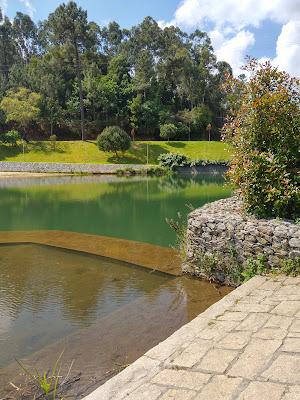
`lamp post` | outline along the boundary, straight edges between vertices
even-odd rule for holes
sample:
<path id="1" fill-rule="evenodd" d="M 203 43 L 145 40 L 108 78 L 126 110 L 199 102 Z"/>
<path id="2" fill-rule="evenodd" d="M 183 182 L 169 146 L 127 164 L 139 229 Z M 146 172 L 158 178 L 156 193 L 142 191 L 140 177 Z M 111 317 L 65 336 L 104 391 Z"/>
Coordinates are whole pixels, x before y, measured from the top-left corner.
<path id="1" fill-rule="evenodd" d="M 206 128 L 207 132 L 208 130 L 209 141 L 211 141 L 211 133 L 212 125 L 209 123 Z"/>

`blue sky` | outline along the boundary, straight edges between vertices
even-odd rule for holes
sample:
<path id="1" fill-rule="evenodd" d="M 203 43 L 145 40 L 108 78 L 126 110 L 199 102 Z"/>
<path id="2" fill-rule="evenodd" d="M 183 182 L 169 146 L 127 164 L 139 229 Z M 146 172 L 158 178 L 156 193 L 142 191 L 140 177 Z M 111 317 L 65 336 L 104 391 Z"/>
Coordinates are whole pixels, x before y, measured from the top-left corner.
<path id="1" fill-rule="evenodd" d="M 174 23 L 180 26 L 183 30 L 190 31 L 198 27 L 203 30 L 211 32 L 213 43 L 219 58 L 226 59 L 237 71 L 245 55 L 249 55 L 259 58 L 279 59 L 276 50 L 279 38 L 282 33 L 283 27 L 288 24 L 287 34 L 291 31 L 295 31 L 300 34 L 300 0 L 280 0 L 272 7 L 273 0 L 253 0 L 247 1 L 245 7 L 241 6 L 244 0 L 111 0 L 78 0 L 77 3 L 88 10 L 89 18 L 102 25 L 115 19 L 122 27 L 130 27 L 142 21 L 145 16 L 149 15 L 165 24 Z M 4 6 L 7 15 L 12 19 L 16 11 L 29 12 L 36 21 L 44 19 L 62 2 L 58 0 L 0 0 L 0 5 Z M 295 4 L 299 6 L 299 13 L 295 12 Z M 232 9 L 232 5 L 237 5 L 236 9 Z M 252 8 L 247 6 L 252 3 Z M 291 20 L 294 25 L 290 25 Z"/>

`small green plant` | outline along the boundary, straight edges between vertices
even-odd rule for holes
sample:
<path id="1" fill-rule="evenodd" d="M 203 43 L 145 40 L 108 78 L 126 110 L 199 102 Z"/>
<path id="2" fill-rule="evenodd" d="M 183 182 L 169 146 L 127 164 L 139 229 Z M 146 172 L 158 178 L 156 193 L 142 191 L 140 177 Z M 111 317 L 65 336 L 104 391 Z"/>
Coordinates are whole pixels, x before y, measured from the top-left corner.
<path id="1" fill-rule="evenodd" d="M 176 236 L 176 247 L 179 252 L 180 253 L 183 260 L 186 258 L 187 235 L 187 221 L 185 217 L 179 212 L 177 214 L 177 220 L 171 219 L 166 218 L 166 222 L 173 231 L 175 232 Z M 188 208 L 191 212 L 194 208 L 192 204 L 186 204 L 187 210 Z"/>
<path id="2" fill-rule="evenodd" d="M 294 258 L 290 258 L 283 261 L 282 262 L 278 272 L 286 275 L 289 276 L 295 277 L 300 275 L 300 257 L 296 257 Z"/>
<path id="3" fill-rule="evenodd" d="M 56 148 L 57 135 L 53 134 L 49 137 L 49 139 L 51 143 L 52 150 L 54 150 L 55 152 Z"/>
<path id="4" fill-rule="evenodd" d="M 267 273 L 268 272 L 268 268 L 266 262 L 267 260 L 265 255 L 259 255 L 257 258 L 251 257 L 247 260 L 246 265 L 244 269 L 241 274 L 244 279 L 244 283 L 245 282 L 249 280 L 253 277 L 257 275 L 263 275 Z"/>
<path id="5" fill-rule="evenodd" d="M 16 360 L 28 379 L 28 381 L 25 390 L 27 395 L 29 392 L 32 396 L 33 400 L 40 398 L 50 400 L 63 400 L 63 397 L 58 393 L 62 391 L 65 384 L 69 384 L 68 381 L 73 364 L 72 362 L 65 377 L 61 376 L 61 359 L 63 355 L 63 351 L 59 356 L 50 372 L 43 372 L 41 373 L 35 368 L 31 370 L 22 363 L 20 361 Z M 14 385 L 13 385 L 19 392 L 21 389 Z"/>
<path id="6" fill-rule="evenodd" d="M 134 176 L 138 175 L 147 176 L 166 176 L 171 174 L 171 170 L 167 168 L 156 166 L 152 166 L 154 167 L 149 167 L 141 168 L 137 169 L 129 167 L 124 169 L 120 169 L 116 171 L 116 175 L 120 177 L 125 176 Z"/>
<path id="7" fill-rule="evenodd" d="M 131 141 L 130 137 L 124 130 L 117 126 L 111 126 L 104 129 L 101 134 L 97 138 L 97 145 L 100 150 L 106 152 L 111 152 L 115 153 L 117 159 L 119 156 L 118 152 L 124 152 L 129 149 L 131 145 Z"/>
<path id="8" fill-rule="evenodd" d="M 146 175 L 149 176 L 167 176 L 173 173 L 172 172 L 170 169 L 170 168 L 158 166 L 155 166 L 151 167 L 147 167 L 146 170 Z"/>
<path id="9" fill-rule="evenodd" d="M 184 155 L 176 153 L 168 153 L 166 154 L 161 154 L 158 158 L 158 159 L 160 166 L 165 167 L 172 169 L 177 168 L 175 167 L 185 166 L 189 165 L 190 161 L 188 157 Z"/>
<path id="10" fill-rule="evenodd" d="M 205 279 L 209 281 L 231 286 L 236 287 L 243 283 L 244 279 L 242 274 L 243 270 L 243 264 L 237 260 L 234 249 L 230 249 L 226 255 L 216 252 L 210 254 L 199 251 L 196 257 L 195 263 L 197 274 L 200 278 Z"/>

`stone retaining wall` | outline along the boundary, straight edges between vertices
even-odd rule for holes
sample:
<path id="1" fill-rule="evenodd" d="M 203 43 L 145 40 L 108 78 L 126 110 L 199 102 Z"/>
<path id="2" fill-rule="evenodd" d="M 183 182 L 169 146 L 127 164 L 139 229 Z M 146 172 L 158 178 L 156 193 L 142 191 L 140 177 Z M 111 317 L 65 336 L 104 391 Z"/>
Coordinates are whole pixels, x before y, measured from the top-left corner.
<path id="1" fill-rule="evenodd" d="M 114 174 L 118 170 L 125 169 L 129 167 L 136 169 L 144 169 L 146 165 L 138 164 L 133 165 L 119 164 L 93 164 L 71 163 L 66 163 L 28 162 L 0 162 L 0 171 L 5 172 L 21 172 L 44 173 L 80 173 L 103 174 Z"/>
<path id="2" fill-rule="evenodd" d="M 189 272 L 196 275 L 200 275 L 199 270 L 197 272 L 197 258 L 199 258 L 199 254 L 218 254 L 225 257 L 234 251 L 238 259 L 242 262 L 251 257 L 256 257 L 262 254 L 266 256 L 268 265 L 274 267 L 279 266 L 282 259 L 300 257 L 300 225 L 288 221 L 273 219 L 259 219 L 245 214 L 242 209 L 242 203 L 236 196 L 228 199 L 216 201 L 196 210 L 189 214 L 188 220 L 187 241 L 187 262 L 184 268 L 185 272 Z"/>
<path id="3" fill-rule="evenodd" d="M 228 166 L 221 164 L 207 164 L 209 165 L 198 166 L 188 167 L 190 166 L 184 167 L 178 167 L 174 170 L 179 173 L 183 175 L 191 175 L 206 174 L 217 175 L 224 174 L 228 171 Z"/>

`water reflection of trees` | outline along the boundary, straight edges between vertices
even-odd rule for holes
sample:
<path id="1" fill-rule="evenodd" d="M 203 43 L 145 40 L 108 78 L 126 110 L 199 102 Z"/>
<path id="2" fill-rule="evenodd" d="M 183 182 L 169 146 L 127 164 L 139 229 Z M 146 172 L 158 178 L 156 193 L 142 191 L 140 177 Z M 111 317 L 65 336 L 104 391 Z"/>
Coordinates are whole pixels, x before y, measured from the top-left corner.
<path id="1" fill-rule="evenodd" d="M 195 208 L 207 202 L 226 197 L 230 194 L 230 190 L 223 187 L 222 177 L 208 176 L 188 178 L 177 176 L 143 179 L 139 180 L 125 179 L 118 181 L 100 183 L 88 181 L 85 185 L 81 179 L 77 184 L 31 186 L 0 189 L 0 230 L 42 230 L 55 229 L 89 233 L 141 241 L 168 246 L 175 240 L 173 233 L 165 223 L 165 218 L 175 218 L 178 212 L 187 213 L 186 204 L 192 204 Z"/>

